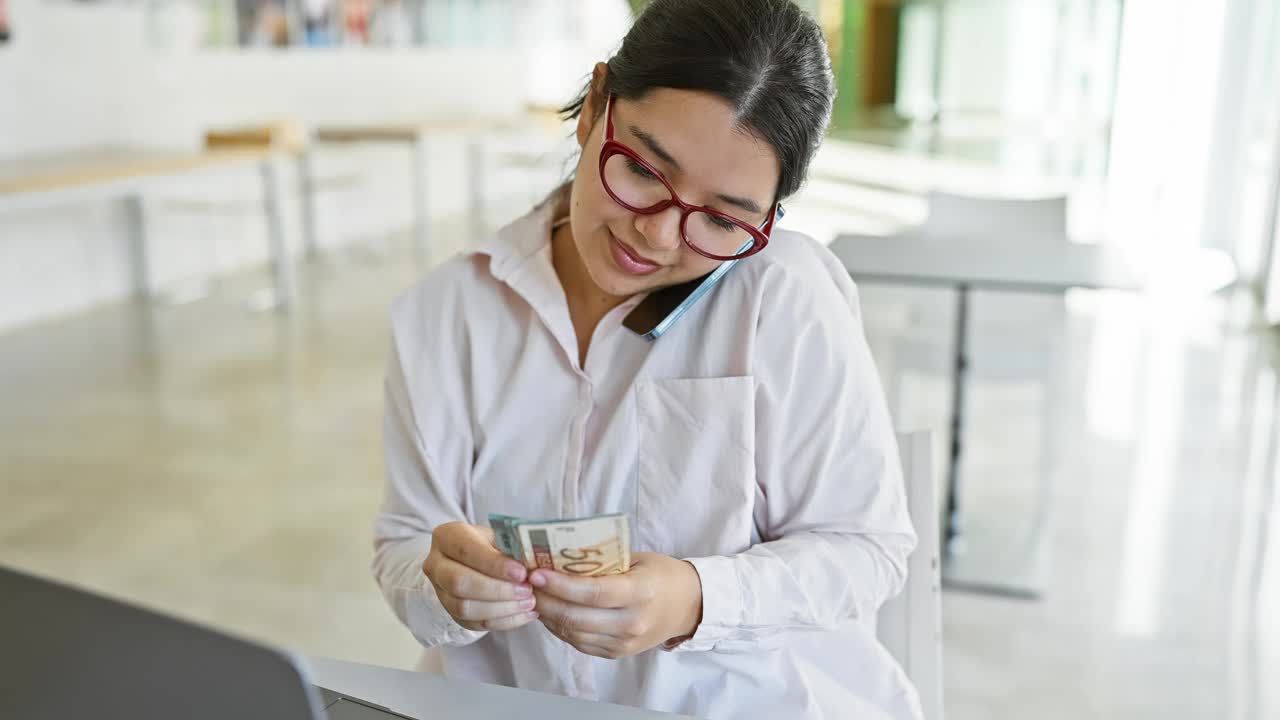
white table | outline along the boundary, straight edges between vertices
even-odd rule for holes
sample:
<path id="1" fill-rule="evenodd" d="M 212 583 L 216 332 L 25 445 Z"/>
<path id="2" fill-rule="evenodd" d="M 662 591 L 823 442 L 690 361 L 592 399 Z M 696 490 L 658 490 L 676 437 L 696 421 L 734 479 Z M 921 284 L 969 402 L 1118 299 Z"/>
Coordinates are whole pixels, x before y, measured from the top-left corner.
<path id="1" fill-rule="evenodd" d="M 431 253 L 429 194 L 427 175 L 427 139 L 433 133 L 463 133 L 466 146 L 466 182 L 473 235 L 479 236 L 483 232 L 484 197 L 484 137 L 497 132 L 519 132 L 540 124 L 549 127 L 559 127 L 559 119 L 553 110 L 530 108 L 524 114 L 489 118 L 468 118 L 341 125 L 323 125 L 312 129 L 312 146 L 371 143 L 401 145 L 410 149 L 410 169 L 409 182 L 413 219 L 413 245 L 415 256 L 422 264 Z M 319 183 L 312 154 L 310 150 L 300 157 L 304 189 L 303 234 L 308 256 L 318 254 L 318 224 L 315 196 Z"/>
<path id="2" fill-rule="evenodd" d="M 950 587 L 1021 597 L 1037 598 L 1040 592 L 1038 539 L 1013 563 L 994 563 L 990 545 L 962 543 L 962 508 L 959 469 L 963 450 L 964 400 L 967 366 L 967 329 L 969 321 L 969 293 L 973 289 L 1061 294 L 1072 288 L 1140 291 L 1143 283 L 1119 252 L 1100 245 L 1041 242 L 1026 238 L 995 240 L 988 238 L 935 238 L 840 236 L 829 247 L 858 282 L 953 288 L 957 301 L 952 363 L 951 449 L 947 480 L 944 528 L 944 584 Z M 1009 548 L 995 548 L 1007 557 Z"/>
<path id="3" fill-rule="evenodd" d="M 344 694 L 380 705 L 399 713 L 424 720 L 474 719 L 521 720 L 669 720 L 680 716 L 624 706 L 584 701 L 560 696 L 445 678 L 434 674 L 414 672 L 317 657 L 308 658 L 313 683 Z"/>
<path id="4" fill-rule="evenodd" d="M 149 266 L 144 195 L 147 188 L 178 175 L 242 166 L 254 167 L 261 175 L 269 254 L 272 261 L 276 306 L 281 309 L 290 308 L 296 296 L 295 274 L 286 243 L 281 196 L 286 192 L 278 167 L 279 160 L 287 152 L 270 147 L 213 148 L 185 154 L 143 148 L 103 148 L 59 155 L 17 159 L 0 164 L 0 209 L 44 209 L 93 199 L 118 199 L 124 202 L 128 217 L 131 264 L 135 293 L 142 298 L 150 297 L 154 290 Z"/>

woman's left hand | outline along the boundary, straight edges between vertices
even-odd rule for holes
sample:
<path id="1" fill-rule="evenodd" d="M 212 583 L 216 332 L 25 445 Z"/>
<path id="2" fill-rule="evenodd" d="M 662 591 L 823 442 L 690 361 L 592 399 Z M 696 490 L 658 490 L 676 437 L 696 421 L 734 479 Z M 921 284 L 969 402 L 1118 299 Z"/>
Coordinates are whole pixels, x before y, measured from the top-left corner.
<path id="1" fill-rule="evenodd" d="M 692 564 L 669 556 L 653 553 L 635 553 L 628 573 L 593 577 L 579 577 L 542 569 L 530 572 L 529 581 L 533 586 L 540 622 L 554 634 L 583 653 L 611 660 L 638 654 L 670 640 L 692 636 L 701 620 L 702 596 L 700 578 Z"/>

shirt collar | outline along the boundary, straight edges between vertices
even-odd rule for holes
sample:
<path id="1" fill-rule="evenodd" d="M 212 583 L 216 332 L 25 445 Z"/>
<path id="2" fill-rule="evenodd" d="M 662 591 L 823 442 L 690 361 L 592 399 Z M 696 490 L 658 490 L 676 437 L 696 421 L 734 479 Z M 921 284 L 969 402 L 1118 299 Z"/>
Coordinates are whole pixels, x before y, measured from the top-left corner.
<path id="1" fill-rule="evenodd" d="M 567 185 L 554 191 L 529 213 L 509 224 L 492 236 L 476 245 L 473 251 L 490 257 L 490 272 L 498 281 L 510 284 L 510 279 L 526 264 L 550 244 L 552 230 L 558 218 L 567 217 Z"/>
<path id="2" fill-rule="evenodd" d="M 543 313 L 550 313 L 548 305 L 555 300 L 564 303 L 563 290 L 550 264 L 550 243 L 553 229 L 568 219 L 569 184 L 565 184 L 553 191 L 529 213 L 508 225 L 486 240 L 476 245 L 473 251 L 490 257 L 490 273 L 497 280 L 510 286 Z M 655 329 L 667 315 L 695 290 L 702 278 L 688 283 L 633 297 L 623 303 L 623 311 L 627 313 L 622 323 L 636 334 L 643 335 Z M 525 275 L 525 269 L 536 269 L 542 271 Z"/>

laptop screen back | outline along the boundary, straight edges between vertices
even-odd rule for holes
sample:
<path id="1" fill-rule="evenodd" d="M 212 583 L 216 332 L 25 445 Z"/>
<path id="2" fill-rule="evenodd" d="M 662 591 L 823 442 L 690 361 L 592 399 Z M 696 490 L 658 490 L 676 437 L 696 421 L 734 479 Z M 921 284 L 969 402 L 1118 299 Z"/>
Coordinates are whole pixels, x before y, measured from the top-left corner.
<path id="1" fill-rule="evenodd" d="M 317 697 L 288 655 L 249 642 L 22 573 L 0 567 L 0 703 L 4 704 L 0 715 L 31 720 L 123 719 L 136 720 L 314 720 L 321 717 Z"/>

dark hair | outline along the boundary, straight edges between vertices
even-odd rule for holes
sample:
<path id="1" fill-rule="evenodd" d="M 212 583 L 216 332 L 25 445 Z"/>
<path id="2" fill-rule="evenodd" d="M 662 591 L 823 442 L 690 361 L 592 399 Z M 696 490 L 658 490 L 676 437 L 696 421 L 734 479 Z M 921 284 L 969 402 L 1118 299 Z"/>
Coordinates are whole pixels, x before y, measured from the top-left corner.
<path id="1" fill-rule="evenodd" d="M 781 165 L 776 200 L 795 194 L 803 182 L 810 162 L 828 127 L 835 91 L 825 39 L 817 22 L 790 0 L 653 0 L 637 19 L 609 63 L 602 94 L 636 100 L 658 87 L 706 91 L 724 98 L 735 108 L 738 124 L 772 146 Z M 561 110 L 567 120 L 579 117 L 592 86 L 590 81 L 577 98 Z"/>

